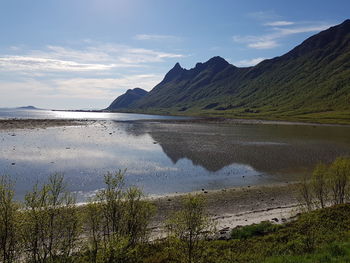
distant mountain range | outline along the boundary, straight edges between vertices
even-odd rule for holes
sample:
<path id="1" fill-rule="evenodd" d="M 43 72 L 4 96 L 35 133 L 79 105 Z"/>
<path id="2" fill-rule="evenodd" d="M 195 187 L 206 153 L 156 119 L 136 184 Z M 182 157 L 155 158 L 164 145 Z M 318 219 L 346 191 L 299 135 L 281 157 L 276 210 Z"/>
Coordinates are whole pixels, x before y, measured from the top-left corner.
<path id="1" fill-rule="evenodd" d="M 39 108 L 37 108 L 33 106 L 21 106 L 23 107 L 18 107 L 15 109 L 29 110 L 42 110 Z"/>
<path id="2" fill-rule="evenodd" d="M 35 106 L 20 106 L 22 107 L 8 108 L 0 108 L 2 110 L 42 110 L 42 109 L 34 107 Z"/>
<path id="3" fill-rule="evenodd" d="M 233 66 L 221 57 L 214 57 L 204 63 L 197 63 L 195 67 L 189 70 L 182 68 L 178 62 L 165 76 L 164 79 L 149 92 L 139 89 L 129 90 L 114 101 L 107 109 L 111 111 L 138 112 L 164 114 L 215 116 L 274 119 L 301 120 L 317 120 L 323 122 L 348 122 L 350 118 L 350 20 L 346 20 L 341 24 L 330 28 L 311 37 L 284 55 L 263 61 L 256 66 L 241 68 Z"/>

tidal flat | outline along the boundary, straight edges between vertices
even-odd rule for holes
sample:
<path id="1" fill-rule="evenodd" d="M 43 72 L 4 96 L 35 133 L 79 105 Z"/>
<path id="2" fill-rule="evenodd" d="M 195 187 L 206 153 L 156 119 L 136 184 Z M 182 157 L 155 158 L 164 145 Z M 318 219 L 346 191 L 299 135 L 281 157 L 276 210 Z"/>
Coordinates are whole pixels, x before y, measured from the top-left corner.
<path id="1" fill-rule="evenodd" d="M 244 187 L 295 182 L 305 175 L 309 175 L 318 162 L 331 163 L 336 157 L 350 154 L 350 126 L 309 125 L 292 123 L 229 121 L 201 119 L 193 120 L 110 120 L 74 119 L 72 120 L 1 120 L 2 127 L 6 121 L 9 128 L 0 130 L 0 139 L 2 150 L 0 156 L 1 173 L 10 175 L 16 183 L 16 199 L 21 200 L 36 182 L 44 182 L 50 174 L 58 172 L 64 174 L 69 190 L 76 193 L 79 202 L 84 202 L 103 186 L 103 177 L 105 173 L 126 169 L 126 184 L 138 186 L 150 197 L 159 197 L 171 194 L 176 194 L 205 190 L 218 190 L 236 187 Z"/>

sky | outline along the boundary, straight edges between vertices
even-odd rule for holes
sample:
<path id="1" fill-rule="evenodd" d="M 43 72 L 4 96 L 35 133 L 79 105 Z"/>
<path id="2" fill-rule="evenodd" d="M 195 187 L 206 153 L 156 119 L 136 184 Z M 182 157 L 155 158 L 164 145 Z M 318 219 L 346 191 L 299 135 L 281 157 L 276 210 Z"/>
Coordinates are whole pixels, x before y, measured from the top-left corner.
<path id="1" fill-rule="evenodd" d="M 51 109 L 104 109 L 117 97 L 129 89 L 139 87 L 150 91 L 178 61 L 186 69 L 193 68 L 197 62 L 204 62 L 214 56 L 221 56 L 233 65 L 242 67 L 253 66 L 263 60 L 282 55 L 312 35 L 350 18 L 350 0 L 308 0 L 280 1 L 268 0 L 216 0 L 31 0 L 0 0 L 0 108 L 33 105 L 37 107 Z"/>

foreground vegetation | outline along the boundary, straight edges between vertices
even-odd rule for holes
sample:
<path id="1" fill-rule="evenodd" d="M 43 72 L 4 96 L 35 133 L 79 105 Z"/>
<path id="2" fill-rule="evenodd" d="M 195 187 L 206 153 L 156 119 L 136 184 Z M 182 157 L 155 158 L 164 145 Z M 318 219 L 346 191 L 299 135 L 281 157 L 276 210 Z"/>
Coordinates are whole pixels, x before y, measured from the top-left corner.
<path id="1" fill-rule="evenodd" d="M 330 204 L 335 205 L 344 203 L 350 199 L 350 158 L 343 157 L 339 157 L 331 165 L 319 164 L 315 167 L 312 175 L 311 180 L 303 179 L 300 186 L 300 194 L 301 204 L 309 211 L 319 208 L 324 208 Z"/>
<path id="2" fill-rule="evenodd" d="M 108 173 L 104 178 L 106 187 L 98 192 L 96 196 L 87 205 L 78 207 L 72 194 L 65 191 L 65 187 L 62 174 L 55 174 L 49 177 L 49 182 L 41 186 L 36 185 L 31 192 L 27 193 L 23 205 L 13 202 L 13 186 L 8 177 L 2 177 L 0 184 L 0 262 L 126 262 L 125 259 L 136 253 L 135 247 L 148 240 L 148 225 L 154 213 L 154 206 L 148 202 L 142 200 L 142 192 L 136 188 L 124 188 L 124 173 L 120 171 L 114 174 Z"/>
<path id="3" fill-rule="evenodd" d="M 179 262 L 350 262 L 350 204 L 346 203 L 350 200 L 350 158 L 339 158 L 329 166 L 319 164 L 315 169 L 311 181 L 304 181 L 300 186 L 301 205 L 309 211 L 299 215 L 296 220 L 279 226 L 269 222 L 234 228 L 228 240 L 218 240 L 215 235 L 215 226 L 206 212 L 204 199 L 200 195 L 184 197 L 182 207 L 173 213 L 165 223 L 167 234 L 163 240 L 150 240 L 150 223 L 155 212 L 155 207 L 151 202 L 144 199 L 141 191 L 134 187 L 126 188 L 124 184 L 124 172 L 110 173 L 104 176 L 106 187 L 84 206 L 77 206 L 73 195 L 65 191 L 63 176 L 58 174 L 52 175 L 47 183 L 41 186 L 37 185 L 26 195 L 24 203 L 18 203 L 13 200 L 13 185 L 9 177 L 1 177 L 0 186 L 0 262 L 82 262 L 147 262 L 151 263 Z"/>

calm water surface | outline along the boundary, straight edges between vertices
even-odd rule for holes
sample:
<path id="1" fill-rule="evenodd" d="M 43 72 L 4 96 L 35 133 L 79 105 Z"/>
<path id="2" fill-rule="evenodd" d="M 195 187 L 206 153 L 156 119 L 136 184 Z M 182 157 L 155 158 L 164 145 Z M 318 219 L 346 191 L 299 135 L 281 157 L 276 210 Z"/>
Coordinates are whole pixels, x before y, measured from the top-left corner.
<path id="1" fill-rule="evenodd" d="M 166 116 L 156 115 L 139 114 L 121 113 L 95 112 L 84 112 L 64 111 L 42 110 L 36 110 L 14 109 L 4 109 L 0 108 L 0 119 L 55 119 L 79 119 L 102 120 L 130 121 L 134 120 L 161 119 L 187 119 L 187 117 Z"/>
<path id="2" fill-rule="evenodd" d="M 350 155 L 350 127 L 344 127 L 244 124 L 235 125 L 149 121 L 134 121 L 138 119 L 156 119 L 155 116 L 131 114 L 115 114 L 110 117 L 91 117 L 91 119 L 100 119 L 92 125 L 28 130 L 0 131 L 0 165 L 1 173 L 9 175 L 16 180 L 16 199 L 22 199 L 25 193 L 37 182 L 44 182 L 51 173 L 58 172 L 64 173 L 70 191 L 77 192 L 79 201 L 83 201 L 97 190 L 103 187 L 103 173 L 127 168 L 126 177 L 127 184 L 140 186 L 146 193 L 156 195 L 205 189 L 217 189 L 235 186 L 253 185 L 296 180 L 301 176 L 309 173 L 317 162 L 331 162 L 339 155 Z"/>

